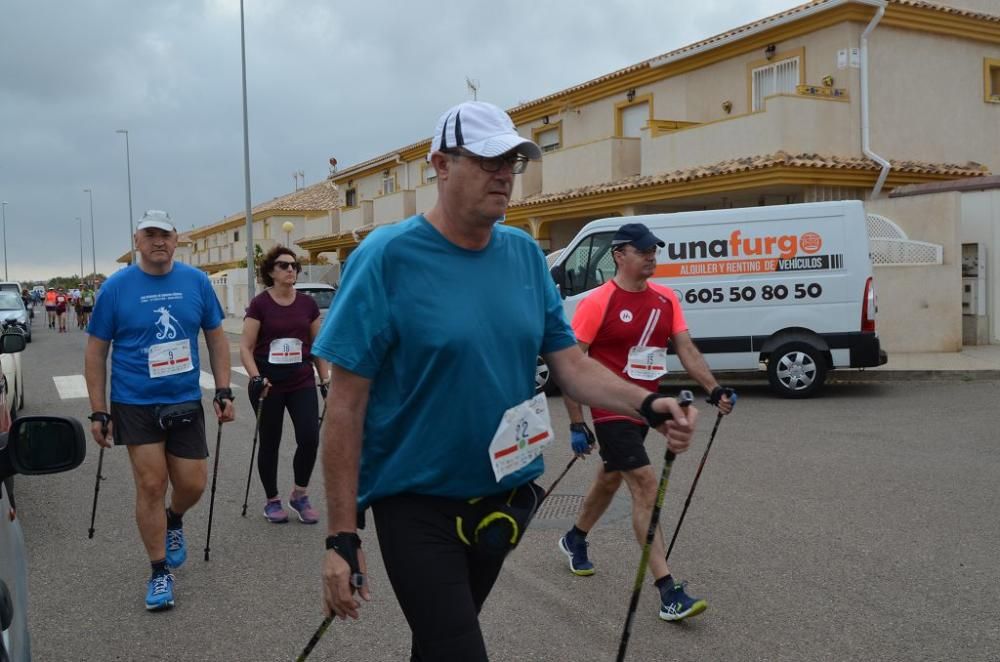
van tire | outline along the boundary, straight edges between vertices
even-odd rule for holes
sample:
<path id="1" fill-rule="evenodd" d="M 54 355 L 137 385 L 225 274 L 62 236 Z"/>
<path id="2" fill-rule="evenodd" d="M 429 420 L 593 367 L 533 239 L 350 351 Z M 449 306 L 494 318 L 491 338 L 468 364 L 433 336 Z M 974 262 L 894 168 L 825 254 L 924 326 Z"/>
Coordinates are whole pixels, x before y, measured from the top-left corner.
<path id="1" fill-rule="evenodd" d="M 813 345 L 805 342 L 789 342 L 772 351 L 768 358 L 767 373 L 771 389 L 780 396 L 788 398 L 804 398 L 813 396 L 824 384 L 828 368 L 824 352 Z"/>

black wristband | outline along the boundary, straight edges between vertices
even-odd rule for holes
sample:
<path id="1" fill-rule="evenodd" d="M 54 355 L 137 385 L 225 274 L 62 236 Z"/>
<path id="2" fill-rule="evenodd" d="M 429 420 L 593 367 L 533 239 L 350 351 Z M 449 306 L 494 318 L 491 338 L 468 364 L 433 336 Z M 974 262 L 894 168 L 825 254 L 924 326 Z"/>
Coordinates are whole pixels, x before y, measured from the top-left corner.
<path id="1" fill-rule="evenodd" d="M 224 407 L 223 399 L 224 400 L 234 401 L 234 397 L 232 389 L 228 387 L 224 388 L 215 388 L 215 395 L 213 399 L 215 402 L 219 403 L 220 407 Z"/>
<path id="2" fill-rule="evenodd" d="M 88 420 L 95 422 L 99 422 L 105 425 L 111 421 L 111 417 L 109 413 L 102 411 L 94 411 L 89 417 L 88 415 Z"/>
<path id="3" fill-rule="evenodd" d="M 665 395 L 657 393 L 650 393 L 643 401 L 638 411 L 649 427 L 656 428 L 672 418 L 670 414 L 662 414 L 653 410 L 652 405 L 653 401 L 663 398 L 670 397 Z"/>
<path id="4" fill-rule="evenodd" d="M 357 533 L 340 532 L 334 535 L 327 536 L 325 544 L 327 550 L 333 550 L 347 563 L 351 572 L 350 583 L 353 588 L 361 588 L 365 582 L 365 578 L 361 571 L 358 556 L 358 552 L 361 547 L 361 540 Z"/>
<path id="5" fill-rule="evenodd" d="M 333 535 L 326 536 L 325 546 L 327 550 L 333 550 L 342 555 L 342 550 L 344 550 L 349 546 L 353 546 L 355 551 L 361 547 L 361 540 L 357 533 L 340 532 L 340 533 Z"/>

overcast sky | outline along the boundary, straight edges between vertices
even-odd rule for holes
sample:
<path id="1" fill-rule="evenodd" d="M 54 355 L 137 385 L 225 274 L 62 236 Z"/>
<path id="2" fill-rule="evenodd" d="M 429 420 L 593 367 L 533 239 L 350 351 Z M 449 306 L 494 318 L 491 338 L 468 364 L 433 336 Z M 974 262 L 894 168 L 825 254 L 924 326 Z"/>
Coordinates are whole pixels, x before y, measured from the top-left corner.
<path id="1" fill-rule="evenodd" d="M 129 130 L 134 217 L 148 208 L 166 209 L 182 231 L 212 223 L 244 209 L 239 0 L 9 0 L 0 2 L 0 200 L 6 200 L 7 276 L 24 281 L 80 273 L 80 216 L 83 225 L 84 271 L 90 274 L 92 262 L 88 197 L 83 188 L 93 189 L 97 269 L 106 274 L 116 269 L 115 258 L 129 249 L 129 222 L 125 140 L 115 129 Z M 328 175 L 328 159 L 336 156 L 341 168 L 431 136 L 436 118 L 451 105 L 470 98 L 465 77 L 480 81 L 479 97 L 506 109 L 799 4 L 794 0 L 665 0 L 596 2 L 561 0 L 336 2 L 332 0 L 247 0 L 245 5 L 252 204 L 294 191 L 293 171 L 303 170 L 308 185 Z"/>

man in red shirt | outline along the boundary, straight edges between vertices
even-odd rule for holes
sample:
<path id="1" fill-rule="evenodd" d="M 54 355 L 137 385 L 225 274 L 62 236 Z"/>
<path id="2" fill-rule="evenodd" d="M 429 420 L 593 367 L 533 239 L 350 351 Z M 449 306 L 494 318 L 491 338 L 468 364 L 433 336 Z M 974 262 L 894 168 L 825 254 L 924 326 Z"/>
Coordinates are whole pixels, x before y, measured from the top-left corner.
<path id="1" fill-rule="evenodd" d="M 734 391 L 720 387 L 689 334 L 681 307 L 672 289 L 649 282 L 656 269 L 657 248 L 665 245 L 642 223 L 628 223 L 619 228 L 612 240 L 612 252 L 616 267 L 616 276 L 581 301 L 571 323 L 581 349 L 624 379 L 656 392 L 660 378 L 666 373 L 666 346 L 670 342 L 688 374 L 710 394 L 709 401 L 727 415 L 732 409 Z M 586 536 L 609 505 L 624 479 L 632 494 L 632 520 L 637 542 L 643 545 L 658 490 L 658 480 L 643 444 L 648 428 L 641 419 L 593 407 L 591 411 L 602 464 L 578 514 L 575 526 L 560 539 L 559 548 L 568 556 L 571 572 L 582 577 L 594 574 L 594 565 L 588 560 Z M 667 566 L 661 532 L 657 529 L 650 555 L 649 566 L 661 595 L 659 615 L 662 620 L 677 621 L 703 612 L 707 602 L 687 596 L 683 583 L 673 579 Z M 564 396 L 571 423 L 571 444 L 578 457 L 589 453 L 595 437 L 587 426 L 581 405 Z"/>

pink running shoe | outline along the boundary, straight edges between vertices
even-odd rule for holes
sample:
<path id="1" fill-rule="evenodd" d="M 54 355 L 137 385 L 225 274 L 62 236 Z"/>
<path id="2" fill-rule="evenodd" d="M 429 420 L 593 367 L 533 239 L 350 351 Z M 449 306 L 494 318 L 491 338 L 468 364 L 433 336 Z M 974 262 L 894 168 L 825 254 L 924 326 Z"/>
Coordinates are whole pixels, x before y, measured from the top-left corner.
<path id="1" fill-rule="evenodd" d="M 307 524 L 315 524 L 319 521 L 319 516 L 316 510 L 312 507 L 306 494 L 299 494 L 298 497 L 294 491 L 289 498 L 289 505 L 291 509 L 297 513 L 300 522 Z"/>
<path id="2" fill-rule="evenodd" d="M 272 523 L 284 523 L 288 521 L 288 514 L 284 509 L 280 500 L 281 499 L 275 499 L 266 501 L 263 513 L 265 518 Z"/>

